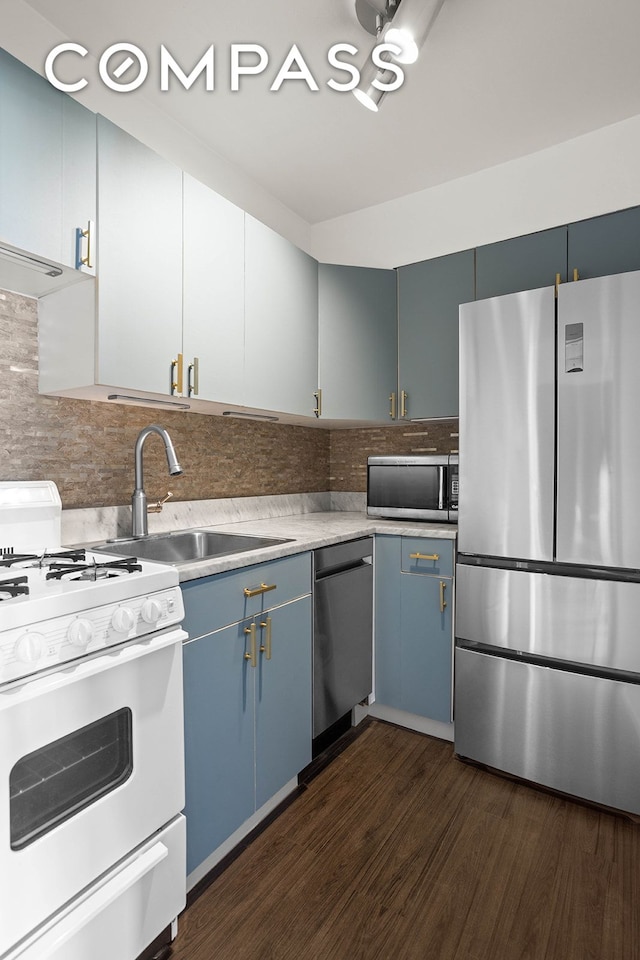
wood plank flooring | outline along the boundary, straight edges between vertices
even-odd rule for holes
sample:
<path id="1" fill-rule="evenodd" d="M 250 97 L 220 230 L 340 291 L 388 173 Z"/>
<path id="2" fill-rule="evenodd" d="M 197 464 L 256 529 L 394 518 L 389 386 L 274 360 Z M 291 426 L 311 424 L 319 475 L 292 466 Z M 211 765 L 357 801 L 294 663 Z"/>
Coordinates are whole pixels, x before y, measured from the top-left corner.
<path id="1" fill-rule="evenodd" d="M 640 826 L 620 816 L 602 812 L 508 780 L 456 761 L 451 744 L 369 719 L 361 735 L 308 785 L 288 808 L 219 877 L 182 916 L 171 960 L 636 960 L 640 960 Z"/>

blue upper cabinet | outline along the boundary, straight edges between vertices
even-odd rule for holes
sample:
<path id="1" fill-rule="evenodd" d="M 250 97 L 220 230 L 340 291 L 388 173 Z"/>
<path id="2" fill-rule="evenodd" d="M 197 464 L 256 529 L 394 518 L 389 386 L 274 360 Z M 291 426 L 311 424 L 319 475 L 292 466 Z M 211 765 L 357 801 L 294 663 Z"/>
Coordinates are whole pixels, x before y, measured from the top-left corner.
<path id="1" fill-rule="evenodd" d="M 96 116 L 71 98 L 53 88 L 46 80 L 0 49 L 0 242 L 75 272 L 77 265 L 83 273 L 96 274 L 91 247 L 96 210 Z M 65 283 L 65 276 L 55 283 L 50 277 L 44 285 L 23 291 L 39 295 Z M 4 276 L 0 266 L 0 284 L 10 282 L 11 278 Z M 78 237 L 78 230 L 88 233 L 86 237 Z M 78 259 L 88 259 L 88 263 L 80 264 Z"/>
<path id="2" fill-rule="evenodd" d="M 577 269 L 579 279 L 610 275 L 640 269 L 640 206 L 570 224 L 568 230 L 568 256 L 569 280 Z"/>
<path id="3" fill-rule="evenodd" d="M 318 348 L 318 262 L 252 216 L 245 216 L 245 311 L 244 404 L 249 407 L 305 416 L 313 416 L 317 382 Z"/>
<path id="4" fill-rule="evenodd" d="M 525 290 L 554 285 L 558 273 L 562 283 L 567 280 L 567 228 L 563 226 L 479 247 L 476 252 L 476 299 L 484 299 Z"/>
<path id="5" fill-rule="evenodd" d="M 391 270 L 328 264 L 320 264 L 318 268 L 319 342 L 318 384 L 320 391 L 318 416 L 324 419 L 347 419 L 383 421 L 389 417 L 389 397 L 396 388 L 397 365 L 396 298 L 396 272 Z"/>
<path id="6" fill-rule="evenodd" d="M 421 419 L 456 416 L 458 412 L 458 314 L 459 304 L 474 299 L 474 252 L 470 250 L 398 268 L 398 395 L 392 412 L 399 419 Z"/>

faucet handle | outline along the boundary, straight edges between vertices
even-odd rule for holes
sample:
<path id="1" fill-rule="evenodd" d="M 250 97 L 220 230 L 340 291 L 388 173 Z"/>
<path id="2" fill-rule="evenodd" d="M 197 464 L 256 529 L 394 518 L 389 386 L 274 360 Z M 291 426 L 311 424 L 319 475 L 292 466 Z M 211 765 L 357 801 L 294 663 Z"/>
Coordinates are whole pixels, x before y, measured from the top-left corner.
<path id="1" fill-rule="evenodd" d="M 163 506 L 173 495 L 171 491 L 168 491 L 166 495 L 161 499 L 151 504 L 147 504 L 147 513 L 158 513 L 162 511 Z"/>

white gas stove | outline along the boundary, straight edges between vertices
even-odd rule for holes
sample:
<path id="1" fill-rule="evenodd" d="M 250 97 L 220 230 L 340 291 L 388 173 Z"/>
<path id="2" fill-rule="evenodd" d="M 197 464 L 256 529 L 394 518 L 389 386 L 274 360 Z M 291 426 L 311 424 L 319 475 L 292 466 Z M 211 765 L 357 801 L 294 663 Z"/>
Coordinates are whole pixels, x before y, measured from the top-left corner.
<path id="1" fill-rule="evenodd" d="M 83 549 L 67 550 L 60 547 L 61 505 L 56 485 L 48 481 L 18 483 L 0 482 L 0 684 L 20 679 L 163 629 L 181 622 L 184 612 L 177 571 L 173 567 L 153 562 L 94 553 Z"/>
<path id="2" fill-rule="evenodd" d="M 165 564 L 61 548 L 61 501 L 54 483 L 42 482 L 0 483 L 0 902 L 13 904 L 0 923 L 0 960 L 134 960 L 158 939 L 169 943 L 186 897 L 184 781 L 182 643 L 187 638 L 180 625 L 184 612 L 176 569 Z"/>

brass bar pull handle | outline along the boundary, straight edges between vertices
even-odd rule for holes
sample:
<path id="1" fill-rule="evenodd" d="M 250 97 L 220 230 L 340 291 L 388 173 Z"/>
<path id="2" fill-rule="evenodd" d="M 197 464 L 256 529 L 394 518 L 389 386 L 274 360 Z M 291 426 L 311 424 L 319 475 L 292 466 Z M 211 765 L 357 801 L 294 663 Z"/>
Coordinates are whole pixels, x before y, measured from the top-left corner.
<path id="1" fill-rule="evenodd" d="M 313 394 L 316 400 L 316 404 L 314 410 L 314 415 L 318 418 L 322 415 L 322 389 L 318 388 Z"/>
<path id="2" fill-rule="evenodd" d="M 445 609 L 447 606 L 447 602 L 445 598 L 446 581 L 440 581 L 440 612 L 444 613 Z"/>
<path id="3" fill-rule="evenodd" d="M 573 280 L 574 282 L 579 280 L 580 279 L 579 275 L 579 271 L 578 268 L 574 268 L 573 271 Z"/>
<path id="4" fill-rule="evenodd" d="M 92 269 L 94 265 L 92 261 L 92 257 L 93 249 L 92 240 L 94 228 L 94 222 L 89 220 L 86 229 L 76 228 L 76 269 L 80 269 L 83 266 Z M 86 256 L 82 257 L 82 241 L 86 239 Z"/>
<path id="5" fill-rule="evenodd" d="M 242 590 L 245 597 L 249 598 L 257 596 L 276 589 L 278 584 L 269 585 L 261 583 L 259 587 L 255 588 L 250 588 L 246 587 Z"/>
<path id="6" fill-rule="evenodd" d="M 396 419 L 396 393 L 392 392 L 389 397 L 390 405 L 390 410 L 389 415 L 391 419 Z"/>
<path id="7" fill-rule="evenodd" d="M 438 561 L 441 555 L 435 554 L 429 555 L 425 555 L 418 553 L 410 554 L 410 559 Z"/>
<path id="8" fill-rule="evenodd" d="M 171 394 L 173 395 L 177 394 L 182 395 L 183 385 L 183 354 L 179 353 L 176 359 L 171 361 Z"/>
<path id="9" fill-rule="evenodd" d="M 561 275 L 560 273 L 556 273 L 555 282 L 555 298 L 557 299 L 558 295 L 559 287 L 561 283 Z"/>
<path id="10" fill-rule="evenodd" d="M 250 652 L 244 654 L 244 659 L 250 661 L 252 667 L 256 668 L 257 662 L 256 624 L 252 623 L 249 627 L 244 627 L 244 634 L 250 636 Z"/>
<path id="11" fill-rule="evenodd" d="M 272 652 L 272 618 L 268 615 L 265 620 L 260 622 L 260 627 L 266 630 L 265 637 L 265 643 L 260 646 L 260 651 L 264 653 L 266 660 L 271 660 Z"/>
<path id="12" fill-rule="evenodd" d="M 401 400 L 400 417 L 401 419 L 406 418 L 407 414 L 407 408 L 408 394 L 405 390 L 401 390 Z"/>
<path id="13" fill-rule="evenodd" d="M 199 357 L 194 357 L 193 362 L 188 365 L 187 382 L 187 393 L 189 397 L 199 394 Z"/>

